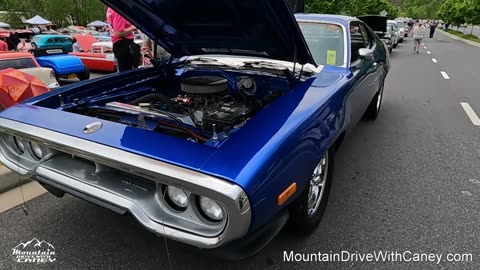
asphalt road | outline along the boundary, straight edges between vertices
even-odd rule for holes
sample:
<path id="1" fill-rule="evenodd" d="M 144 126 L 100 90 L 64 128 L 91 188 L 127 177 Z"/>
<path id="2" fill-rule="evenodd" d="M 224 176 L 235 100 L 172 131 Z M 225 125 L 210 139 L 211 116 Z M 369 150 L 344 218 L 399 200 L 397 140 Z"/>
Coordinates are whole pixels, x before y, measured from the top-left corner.
<path id="1" fill-rule="evenodd" d="M 480 49 L 452 39 L 437 31 L 435 39 L 426 39 L 421 54 L 412 54 L 412 42 L 409 38 L 392 53 L 392 69 L 387 80 L 381 114 L 375 123 L 362 121 L 338 152 L 334 181 L 329 203 L 323 220 L 316 232 L 308 238 L 297 238 L 284 231 L 259 254 L 243 261 L 229 262 L 209 257 L 188 246 L 169 241 L 155 236 L 138 225 L 131 217 L 121 216 L 70 196 L 59 199 L 47 193 L 28 202 L 29 214 L 25 217 L 19 206 L 0 214 L 0 269 L 171 269 L 194 269 L 419 269 L 480 269 L 480 126 L 474 126 L 460 103 L 467 102 L 478 115 L 480 111 L 480 78 L 479 73 Z M 394 262 L 284 262 L 284 251 L 303 253 L 338 253 L 344 251 L 362 253 L 382 251 L 443 254 L 443 259 L 450 253 L 472 253 L 472 262 Z M 34 238 L 47 241 L 55 247 L 57 261 L 44 265 L 28 265 L 14 262 L 11 254 L 14 245 Z M 442 70 L 451 79 L 445 80 Z"/>

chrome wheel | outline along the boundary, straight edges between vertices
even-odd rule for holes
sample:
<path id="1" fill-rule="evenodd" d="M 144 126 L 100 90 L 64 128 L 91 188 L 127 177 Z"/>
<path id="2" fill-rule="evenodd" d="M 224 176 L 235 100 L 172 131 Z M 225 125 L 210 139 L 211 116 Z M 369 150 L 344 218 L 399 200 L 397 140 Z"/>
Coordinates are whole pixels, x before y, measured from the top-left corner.
<path id="1" fill-rule="evenodd" d="M 318 210 L 324 193 L 328 172 L 328 151 L 321 159 L 319 163 L 314 170 L 310 182 L 308 194 L 308 205 L 307 212 L 309 216 L 314 215 Z"/>

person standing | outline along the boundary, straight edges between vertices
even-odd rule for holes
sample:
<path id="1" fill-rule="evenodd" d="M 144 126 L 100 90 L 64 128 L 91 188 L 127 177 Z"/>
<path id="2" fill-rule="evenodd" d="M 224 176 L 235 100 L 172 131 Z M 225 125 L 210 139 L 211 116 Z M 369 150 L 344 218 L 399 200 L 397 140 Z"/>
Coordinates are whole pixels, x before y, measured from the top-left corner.
<path id="1" fill-rule="evenodd" d="M 438 26 L 438 22 L 436 21 L 434 21 L 434 22 L 430 24 L 430 33 L 429 37 L 432 38 L 433 38 L 436 27 Z"/>
<path id="2" fill-rule="evenodd" d="M 420 22 L 419 21 L 418 26 L 415 27 L 413 31 L 414 47 L 414 53 L 419 53 L 419 49 L 423 38 L 424 38 L 426 33 L 426 29 L 422 22 Z"/>
<path id="3" fill-rule="evenodd" d="M 5 38 L 4 36 L 0 36 L 0 51 L 8 51 L 8 45 L 6 41 L 5 42 Z"/>
<path id="4" fill-rule="evenodd" d="M 83 52 L 85 51 L 83 49 L 75 37 L 73 37 L 72 40 L 72 52 L 76 53 Z"/>
<path id="5" fill-rule="evenodd" d="M 133 32 L 138 29 L 134 26 L 114 10 L 108 7 L 106 16 L 107 18 L 107 22 L 110 27 L 110 32 L 112 40 L 113 45 L 113 49 L 114 55 L 118 63 L 117 66 L 118 71 L 123 71 L 133 69 L 138 67 L 139 65 L 135 59 L 137 54 L 140 54 L 140 50 L 139 46 L 134 43 L 134 36 Z"/>

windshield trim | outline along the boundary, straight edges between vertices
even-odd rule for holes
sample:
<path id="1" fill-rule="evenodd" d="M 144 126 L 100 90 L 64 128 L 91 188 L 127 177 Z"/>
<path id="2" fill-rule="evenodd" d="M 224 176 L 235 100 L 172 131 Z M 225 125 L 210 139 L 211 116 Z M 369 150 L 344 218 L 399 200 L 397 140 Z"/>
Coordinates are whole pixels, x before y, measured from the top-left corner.
<path id="1" fill-rule="evenodd" d="M 343 64 L 338 66 L 339 67 L 347 68 L 348 61 L 347 60 L 348 56 L 348 52 L 347 33 L 346 28 L 343 24 L 331 21 L 325 20 L 315 20 L 301 19 L 297 19 L 298 24 L 303 23 L 308 23 L 325 24 L 329 24 L 339 26 L 342 28 L 343 34 L 344 46 Z M 317 65 L 321 65 L 318 62 Z M 311 54 L 313 55 L 312 51 Z M 303 36 L 303 31 L 302 34 Z"/>

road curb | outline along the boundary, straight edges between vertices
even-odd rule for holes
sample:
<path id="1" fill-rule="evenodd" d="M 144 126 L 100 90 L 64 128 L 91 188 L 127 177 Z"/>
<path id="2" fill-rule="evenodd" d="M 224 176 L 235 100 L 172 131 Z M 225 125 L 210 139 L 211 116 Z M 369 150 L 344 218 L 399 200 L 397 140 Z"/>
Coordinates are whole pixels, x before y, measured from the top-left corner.
<path id="1" fill-rule="evenodd" d="M 470 45 L 480 48 L 480 43 L 464 39 L 457 36 L 444 31 L 445 30 L 439 30 L 444 34 L 445 34 L 450 37 L 456 40 L 462 41 Z"/>
<path id="2" fill-rule="evenodd" d="M 21 181 L 21 184 L 24 184 L 31 181 L 31 180 L 20 179 L 22 180 L 20 181 L 17 173 L 12 171 L 4 166 L 3 166 L 1 167 L 0 168 L 0 193 L 3 193 L 19 186 Z"/>

